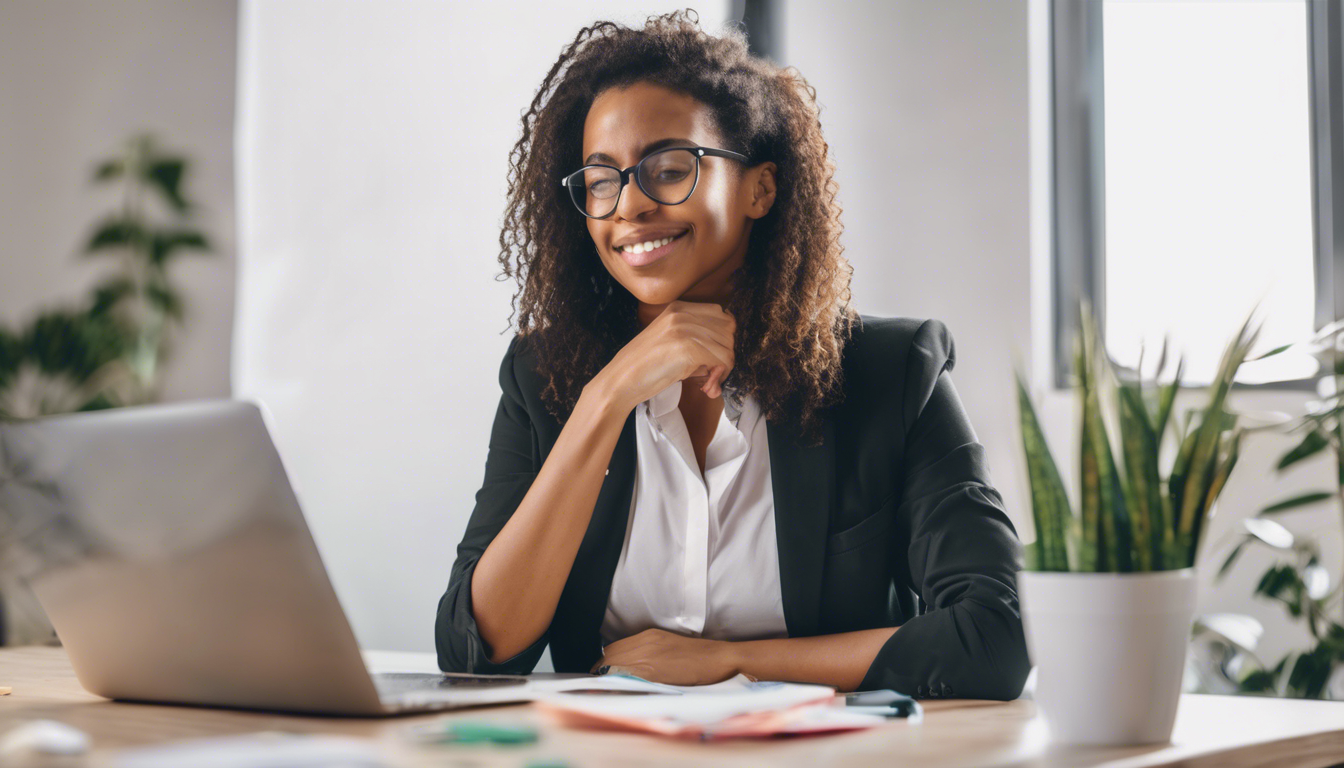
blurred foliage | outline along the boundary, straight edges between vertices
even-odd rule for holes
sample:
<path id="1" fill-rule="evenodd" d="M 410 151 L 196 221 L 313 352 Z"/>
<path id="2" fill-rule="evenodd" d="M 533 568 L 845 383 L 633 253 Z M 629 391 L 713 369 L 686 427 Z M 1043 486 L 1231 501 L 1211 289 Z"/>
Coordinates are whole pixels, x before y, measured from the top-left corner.
<path id="1" fill-rule="evenodd" d="M 1298 493 L 1260 509 L 1256 515 L 1243 521 L 1241 533 L 1216 574 L 1221 581 L 1248 548 L 1255 547 L 1271 553 L 1276 557 L 1254 587 L 1254 596 L 1280 604 L 1291 618 L 1304 624 L 1312 640 L 1308 648 L 1288 653 L 1271 667 L 1254 658 L 1255 637 L 1239 638 L 1210 633 L 1225 645 L 1226 658 L 1238 661 L 1225 670 L 1241 692 L 1310 698 L 1344 698 L 1344 587 L 1338 579 L 1332 587 L 1330 573 L 1321 561 L 1320 548 L 1314 540 L 1294 534 L 1274 518 L 1293 512 L 1317 509 L 1327 502 L 1336 508 L 1336 520 L 1344 511 L 1344 464 L 1341 383 L 1344 378 L 1344 321 L 1337 321 L 1316 332 L 1310 339 L 1280 348 L 1276 352 L 1299 346 L 1317 358 L 1325 374 L 1318 382 L 1318 392 L 1323 398 L 1307 402 L 1306 413 L 1269 426 L 1297 439 L 1294 445 L 1280 457 L 1275 470 L 1280 474 L 1314 456 L 1329 456 L 1335 487 Z"/>
<path id="2" fill-rule="evenodd" d="M 13 330 L 0 327 L 0 418 L 28 418 L 51 414 L 142 404 L 157 400 L 160 364 L 170 354 L 171 331 L 185 316 L 182 296 L 167 274 L 170 263 L 183 254 L 210 252 L 212 247 L 207 237 L 190 223 L 196 207 L 184 194 L 183 183 L 189 168 L 188 159 L 162 150 L 153 135 L 143 134 L 130 138 L 115 155 L 96 164 L 92 179 L 96 185 L 120 188 L 120 206 L 97 222 L 83 247 L 84 257 L 115 260 L 119 268 L 96 285 L 82 305 L 41 310 L 26 326 Z"/>

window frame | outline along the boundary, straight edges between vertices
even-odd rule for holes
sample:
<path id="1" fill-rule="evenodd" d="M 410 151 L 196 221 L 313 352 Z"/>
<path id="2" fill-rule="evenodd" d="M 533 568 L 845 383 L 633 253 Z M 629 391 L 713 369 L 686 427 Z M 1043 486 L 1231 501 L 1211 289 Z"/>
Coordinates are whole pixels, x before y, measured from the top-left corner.
<path id="1" fill-rule="evenodd" d="M 1051 166 L 1051 337 L 1053 341 L 1052 387 L 1057 390 L 1074 387 L 1071 341 L 1080 330 L 1075 311 L 1081 297 L 1091 302 L 1099 335 L 1105 339 L 1105 228 L 1104 95 L 1102 26 L 1103 0 L 1049 0 Z M 1331 114 L 1344 116 L 1344 44 L 1340 39 L 1344 0 L 1305 0 L 1308 38 L 1313 243 L 1316 291 L 1314 331 L 1344 317 L 1344 117 L 1331 121 Z M 1234 390 L 1316 391 L 1317 376 L 1254 384 L 1233 381 Z M 1208 386 L 1182 384 L 1182 390 Z M 1116 363 L 1124 371 L 1134 370 Z"/>

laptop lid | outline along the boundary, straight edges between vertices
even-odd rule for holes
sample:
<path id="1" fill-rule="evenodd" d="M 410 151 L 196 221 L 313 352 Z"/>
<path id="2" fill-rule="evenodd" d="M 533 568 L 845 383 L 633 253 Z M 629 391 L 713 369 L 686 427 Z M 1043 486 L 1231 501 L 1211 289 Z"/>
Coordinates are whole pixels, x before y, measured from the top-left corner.
<path id="1" fill-rule="evenodd" d="M 0 506 L 16 516 L 24 534 L 15 554 L 69 656 L 78 680 L 87 690 L 109 698 L 316 713 L 367 715 L 384 711 L 266 426 L 262 410 L 252 403 L 220 400 L 134 407 L 0 423 Z"/>

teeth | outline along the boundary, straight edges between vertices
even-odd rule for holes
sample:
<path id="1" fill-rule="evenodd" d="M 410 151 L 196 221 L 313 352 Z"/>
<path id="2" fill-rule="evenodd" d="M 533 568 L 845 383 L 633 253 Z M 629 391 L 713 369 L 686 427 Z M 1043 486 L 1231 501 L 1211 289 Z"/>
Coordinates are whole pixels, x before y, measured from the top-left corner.
<path id="1" fill-rule="evenodd" d="M 664 245 L 680 236 L 676 235 L 657 240 L 649 241 L 641 243 L 622 246 L 618 250 L 635 254 L 641 254 L 648 251 L 653 250 Z"/>

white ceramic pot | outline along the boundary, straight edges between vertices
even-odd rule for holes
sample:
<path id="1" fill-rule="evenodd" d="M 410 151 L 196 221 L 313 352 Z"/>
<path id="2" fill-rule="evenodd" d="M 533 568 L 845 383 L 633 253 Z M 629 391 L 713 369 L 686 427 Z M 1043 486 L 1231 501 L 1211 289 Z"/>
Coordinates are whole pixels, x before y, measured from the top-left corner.
<path id="1" fill-rule="evenodd" d="M 1179 700 L 1195 605 L 1196 583 L 1193 568 L 1164 571 L 1125 573 L 1082 573 L 1019 571 L 1017 577 L 1019 600 L 1030 657 L 1037 670 L 1034 700 L 1053 741 L 1069 744 L 1130 745 L 1169 742 Z"/>

